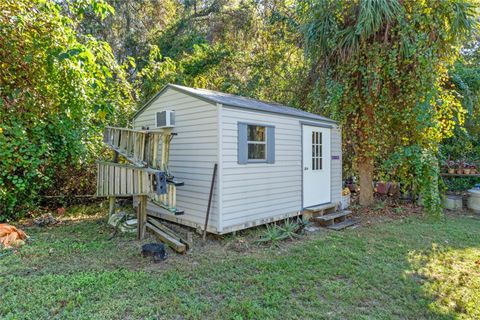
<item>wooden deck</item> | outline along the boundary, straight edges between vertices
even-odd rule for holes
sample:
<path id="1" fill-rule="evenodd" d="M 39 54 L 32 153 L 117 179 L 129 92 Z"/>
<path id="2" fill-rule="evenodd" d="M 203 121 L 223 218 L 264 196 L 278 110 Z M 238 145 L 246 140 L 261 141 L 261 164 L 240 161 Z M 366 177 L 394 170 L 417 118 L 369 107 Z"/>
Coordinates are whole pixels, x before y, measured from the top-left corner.
<path id="1" fill-rule="evenodd" d="M 123 197 L 138 196 L 140 200 L 137 213 L 137 234 L 139 239 L 143 239 L 147 227 L 155 232 L 164 241 L 178 252 L 185 252 L 185 244 L 178 244 L 169 235 L 165 235 L 159 226 L 147 221 L 147 204 L 149 200 L 162 208 L 175 215 L 184 213 L 176 209 L 176 187 L 184 184 L 175 180 L 169 173 L 168 166 L 170 143 L 174 135 L 171 128 L 165 128 L 154 130 L 135 130 L 124 128 L 106 127 L 103 136 L 103 143 L 115 152 L 114 162 L 97 161 L 97 197 L 109 197 L 110 203 L 110 215 L 115 211 L 115 197 Z M 118 164 L 118 156 L 122 156 L 130 164 Z"/>

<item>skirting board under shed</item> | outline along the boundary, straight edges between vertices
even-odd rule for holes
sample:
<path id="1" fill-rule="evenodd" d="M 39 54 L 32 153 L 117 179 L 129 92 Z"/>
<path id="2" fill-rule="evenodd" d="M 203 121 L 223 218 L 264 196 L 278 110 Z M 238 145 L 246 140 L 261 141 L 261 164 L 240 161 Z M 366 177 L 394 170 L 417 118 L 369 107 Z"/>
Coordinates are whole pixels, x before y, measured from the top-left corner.
<path id="1" fill-rule="evenodd" d="M 294 212 L 272 216 L 267 218 L 259 219 L 227 227 L 222 230 L 218 230 L 212 226 L 208 226 L 207 232 L 219 235 L 227 234 L 230 233 L 267 224 L 272 223 L 290 218 L 302 216 L 303 212 L 302 211 L 298 211 Z M 203 230 L 203 225 L 198 223 L 183 219 L 179 216 L 175 216 L 170 213 L 163 213 L 161 208 L 149 202 L 147 206 L 147 211 L 148 215 L 154 216 L 168 221 L 193 228 Z M 133 204 L 136 209 L 139 200 L 135 199 Z"/>
<path id="2" fill-rule="evenodd" d="M 237 231 L 254 227 L 261 225 L 263 225 L 290 218 L 295 217 L 302 215 L 302 214 L 303 213 L 300 211 L 291 213 L 285 214 L 283 214 L 262 219 L 259 219 L 245 223 L 241 224 L 234 225 L 223 229 L 219 234 L 225 234 Z"/>

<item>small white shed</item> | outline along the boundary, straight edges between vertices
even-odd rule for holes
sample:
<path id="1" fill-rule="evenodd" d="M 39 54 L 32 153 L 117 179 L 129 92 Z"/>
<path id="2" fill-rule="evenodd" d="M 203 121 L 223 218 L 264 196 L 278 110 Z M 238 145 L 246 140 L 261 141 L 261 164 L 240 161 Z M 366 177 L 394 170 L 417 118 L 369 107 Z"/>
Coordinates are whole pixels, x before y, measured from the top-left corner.
<path id="1" fill-rule="evenodd" d="M 212 233 L 223 234 L 299 215 L 305 208 L 326 204 L 338 205 L 341 199 L 342 183 L 342 153 L 341 130 L 335 121 L 321 116 L 278 104 L 202 89 L 198 89 L 168 84 L 134 115 L 134 129 L 156 128 L 163 111 L 173 111 L 175 120 L 174 131 L 177 135 L 171 140 L 169 169 L 176 178 L 185 184 L 177 189 L 177 206 L 185 214 L 174 215 L 151 203 L 148 207 L 149 212 L 168 220 L 193 227 L 203 227 L 205 219 L 214 164 L 218 163 L 218 169 L 209 221 L 207 230 Z"/>

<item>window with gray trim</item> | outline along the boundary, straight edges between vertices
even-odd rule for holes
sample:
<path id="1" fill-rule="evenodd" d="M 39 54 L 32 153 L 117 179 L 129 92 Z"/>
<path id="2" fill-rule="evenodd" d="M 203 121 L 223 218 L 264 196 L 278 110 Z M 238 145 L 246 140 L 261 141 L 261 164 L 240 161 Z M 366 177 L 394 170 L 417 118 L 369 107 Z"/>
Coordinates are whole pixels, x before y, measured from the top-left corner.
<path id="1" fill-rule="evenodd" d="M 248 148 L 247 156 L 247 160 L 266 160 L 267 139 L 266 134 L 266 127 L 257 125 L 247 125 L 247 150 Z"/>
<path id="2" fill-rule="evenodd" d="M 269 125 L 242 123 L 238 123 L 238 161 L 240 164 L 253 163 L 274 163 L 275 159 L 275 128 Z"/>

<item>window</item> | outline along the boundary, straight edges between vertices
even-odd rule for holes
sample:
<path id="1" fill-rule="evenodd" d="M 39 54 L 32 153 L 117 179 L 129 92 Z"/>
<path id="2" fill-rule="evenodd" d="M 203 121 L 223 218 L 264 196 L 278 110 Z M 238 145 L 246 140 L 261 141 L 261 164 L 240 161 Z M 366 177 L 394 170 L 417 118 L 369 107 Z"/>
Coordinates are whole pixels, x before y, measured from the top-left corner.
<path id="1" fill-rule="evenodd" d="M 247 160 L 266 160 L 266 150 L 267 146 L 266 133 L 266 126 L 251 125 L 247 125 L 247 137 L 248 151 L 248 155 Z"/>
<path id="2" fill-rule="evenodd" d="M 313 131 L 312 134 L 312 170 L 322 170 L 322 133 L 320 132 Z"/>
<path id="3" fill-rule="evenodd" d="M 257 124 L 238 123 L 238 163 L 242 164 L 253 163 L 274 163 L 275 153 L 275 129 L 273 126 Z"/>

